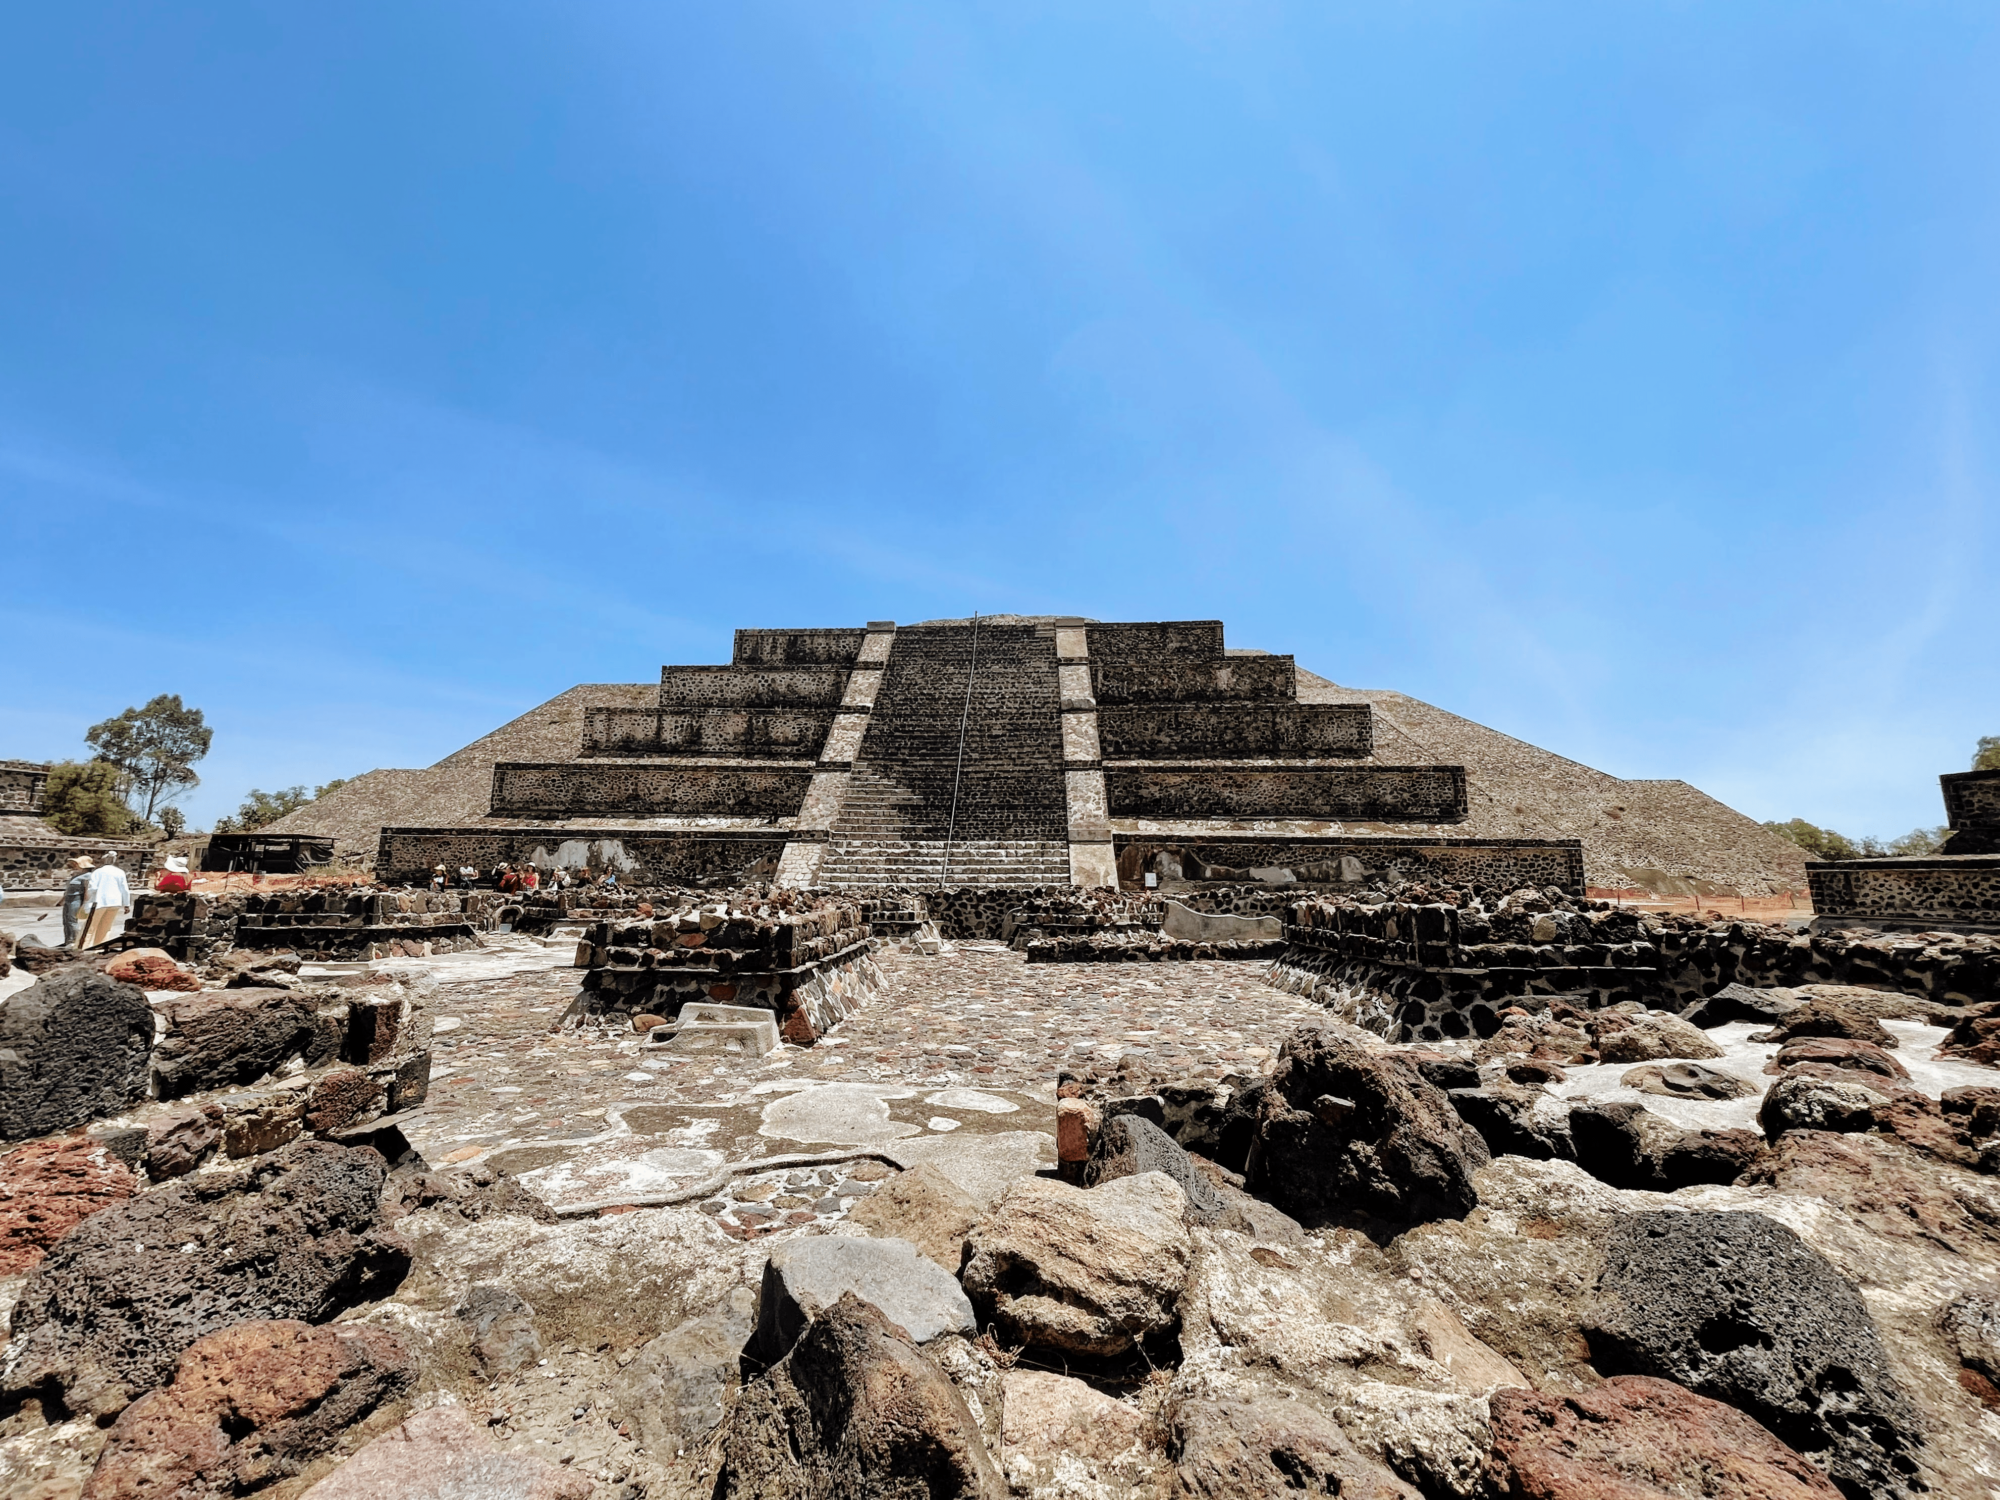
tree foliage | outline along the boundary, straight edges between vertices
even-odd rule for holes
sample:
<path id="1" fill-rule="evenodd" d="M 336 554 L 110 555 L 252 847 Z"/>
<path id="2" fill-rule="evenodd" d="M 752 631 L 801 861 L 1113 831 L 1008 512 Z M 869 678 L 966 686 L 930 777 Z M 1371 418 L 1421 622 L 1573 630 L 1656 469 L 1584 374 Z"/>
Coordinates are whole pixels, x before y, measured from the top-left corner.
<path id="1" fill-rule="evenodd" d="M 217 820 L 213 832 L 249 832 L 265 827 L 308 805 L 314 800 L 302 784 L 269 792 L 253 788 L 246 796 L 235 815 Z"/>
<path id="2" fill-rule="evenodd" d="M 1936 853 L 1949 833 L 1948 827 L 1917 828 L 1886 842 L 1872 836 L 1851 839 L 1837 832 L 1796 818 L 1786 822 L 1766 822 L 1762 826 L 1800 846 L 1816 859 L 1831 861 L 1889 857 L 1918 857 Z"/>
<path id="3" fill-rule="evenodd" d="M 1971 770 L 2000 770 L 2000 736 L 1982 736 L 1977 742 Z"/>
<path id="4" fill-rule="evenodd" d="M 87 730 L 86 739 L 100 761 L 109 762 L 124 775 L 122 791 L 143 823 L 152 823 L 158 806 L 200 783 L 192 765 L 207 754 L 213 737 L 201 710 L 184 706 L 178 694 L 160 694 L 141 708 L 132 708 Z"/>
<path id="5" fill-rule="evenodd" d="M 1798 845 L 1815 858 L 1823 860 L 1844 860 L 1862 857 L 1862 850 L 1852 841 L 1835 831 L 1821 828 L 1802 819 L 1795 818 L 1786 822 L 1765 822 L 1764 827 Z"/>
<path id="6" fill-rule="evenodd" d="M 120 767 L 102 759 L 85 762 L 65 761 L 52 764 L 43 792 L 43 819 L 60 832 L 74 836 L 124 837 L 142 827 L 124 799 L 126 776 Z"/>

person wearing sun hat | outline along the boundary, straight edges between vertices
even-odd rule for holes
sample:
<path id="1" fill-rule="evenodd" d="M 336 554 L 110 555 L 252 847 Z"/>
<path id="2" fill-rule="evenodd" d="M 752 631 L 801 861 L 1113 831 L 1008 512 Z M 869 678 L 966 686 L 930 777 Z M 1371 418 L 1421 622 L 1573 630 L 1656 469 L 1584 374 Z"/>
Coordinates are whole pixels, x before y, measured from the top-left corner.
<path id="1" fill-rule="evenodd" d="M 190 890 L 189 863 L 186 856 L 168 856 L 163 863 L 164 868 L 155 886 L 156 891 L 171 893 L 184 892 Z"/>
<path id="2" fill-rule="evenodd" d="M 73 947 L 77 936 L 80 914 L 86 897 L 93 861 L 90 856 L 78 854 L 67 861 L 67 868 L 72 872 L 66 882 L 62 907 L 63 947 Z"/>

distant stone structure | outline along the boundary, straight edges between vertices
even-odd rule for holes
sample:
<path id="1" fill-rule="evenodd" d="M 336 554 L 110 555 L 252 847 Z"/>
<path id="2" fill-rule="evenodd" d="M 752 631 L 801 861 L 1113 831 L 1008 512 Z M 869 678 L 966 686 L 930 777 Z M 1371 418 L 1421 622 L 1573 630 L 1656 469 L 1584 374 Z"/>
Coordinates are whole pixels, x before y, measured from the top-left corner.
<path id="1" fill-rule="evenodd" d="M 50 764 L 17 760 L 0 760 L 0 885 L 11 891 L 60 888 L 71 874 L 66 863 L 78 854 L 87 854 L 96 862 L 108 849 L 133 880 L 142 879 L 152 858 L 152 846 L 135 840 L 64 834 L 43 820 L 41 813 Z"/>
<path id="2" fill-rule="evenodd" d="M 1950 833 L 1939 855 L 1809 863 L 1807 867 L 1818 929 L 1860 927 L 1889 931 L 2000 932 L 2000 769 L 1941 775 L 1940 780 Z"/>
<path id="3" fill-rule="evenodd" d="M 530 862 L 614 871 L 628 883 L 719 887 L 762 879 L 815 888 L 1016 889 L 1106 884 L 1351 886 L 1397 880 L 1762 894 L 1805 887 L 1802 851 L 1681 782 L 1619 780 L 1395 693 L 1343 688 L 1299 668 L 1291 657 L 1227 647 L 1220 621 L 1105 623 L 1066 617 L 999 616 L 905 626 L 739 631 L 729 665 L 664 667 L 657 683 L 579 685 L 428 769 L 372 771 L 265 831 L 326 836 L 375 856 L 380 879 L 421 880 L 435 864 Z"/>

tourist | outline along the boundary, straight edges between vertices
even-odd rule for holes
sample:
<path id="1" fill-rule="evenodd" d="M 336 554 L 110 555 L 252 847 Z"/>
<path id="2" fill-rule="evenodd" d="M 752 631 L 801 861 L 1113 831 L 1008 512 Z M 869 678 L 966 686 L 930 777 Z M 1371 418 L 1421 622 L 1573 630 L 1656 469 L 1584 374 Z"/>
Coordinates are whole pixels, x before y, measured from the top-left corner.
<path id="1" fill-rule="evenodd" d="M 504 862 L 499 867 L 498 886 L 503 893 L 512 893 L 520 889 L 520 879 L 511 866 Z"/>
<path id="2" fill-rule="evenodd" d="M 67 862 L 68 868 L 74 872 L 67 880 L 62 910 L 63 934 L 63 947 L 74 947 L 78 936 L 79 922 L 89 883 L 89 875 L 94 863 L 88 855 L 77 855 Z"/>
<path id="3" fill-rule="evenodd" d="M 119 936 L 123 931 L 126 915 L 132 903 L 129 882 L 123 870 L 116 863 L 116 852 L 107 850 L 90 873 L 85 890 L 84 904 L 85 930 L 78 946 L 85 948 L 97 947 Z"/>
<path id="4" fill-rule="evenodd" d="M 474 865 L 468 863 L 460 866 L 458 872 L 458 883 L 460 888 L 468 891 L 474 889 L 479 873 Z"/>
<path id="5" fill-rule="evenodd" d="M 186 893 L 190 888 L 188 860 L 186 856 L 168 856 L 164 861 L 164 868 L 156 883 L 155 890 L 166 893 Z"/>
<path id="6" fill-rule="evenodd" d="M 532 865 L 523 868 L 521 879 L 521 887 L 524 891 L 532 893 L 538 889 L 540 882 L 538 870 Z"/>
<path id="7" fill-rule="evenodd" d="M 441 863 L 434 868 L 431 879 L 431 890 L 441 893 L 447 887 L 447 867 Z"/>

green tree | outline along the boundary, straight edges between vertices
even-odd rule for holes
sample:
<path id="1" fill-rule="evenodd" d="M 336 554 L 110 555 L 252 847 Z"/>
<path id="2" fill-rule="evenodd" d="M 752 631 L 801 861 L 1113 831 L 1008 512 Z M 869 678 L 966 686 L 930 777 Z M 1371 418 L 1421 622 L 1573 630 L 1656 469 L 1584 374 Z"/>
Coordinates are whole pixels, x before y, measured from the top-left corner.
<path id="1" fill-rule="evenodd" d="M 2000 770 L 2000 736 L 1982 736 L 1977 743 L 1971 770 Z"/>
<path id="2" fill-rule="evenodd" d="M 1823 860 L 1846 860 L 1865 857 L 1865 849 L 1834 830 L 1820 828 L 1802 819 L 1795 818 L 1786 822 L 1765 822 L 1765 828 L 1797 844 L 1815 858 Z"/>
<path id="3" fill-rule="evenodd" d="M 186 830 L 186 817 L 180 809 L 172 806 L 165 806 L 158 811 L 158 826 L 167 839 L 179 838 Z"/>
<path id="4" fill-rule="evenodd" d="M 142 821 L 151 824 L 158 806 L 200 783 L 192 765 L 209 751 L 213 731 L 205 725 L 202 710 L 185 707 L 178 694 L 161 694 L 141 708 L 133 708 L 91 727 L 85 738 L 100 759 L 117 767 L 124 777 L 123 791 Z"/>
<path id="5" fill-rule="evenodd" d="M 1888 842 L 1884 851 L 1887 855 L 1895 857 L 1921 857 L 1938 853 L 1950 831 L 1947 824 L 1929 828 L 1920 827 Z"/>
<path id="6" fill-rule="evenodd" d="M 316 801 L 333 791 L 348 784 L 351 779 L 347 778 L 338 778 L 313 789 L 312 800 Z"/>
<path id="7" fill-rule="evenodd" d="M 272 792 L 251 789 L 234 817 L 218 820 L 215 832 L 248 832 L 265 827 L 308 805 L 314 800 L 302 784 Z"/>
<path id="8" fill-rule="evenodd" d="M 125 775 L 120 768 L 106 760 L 84 762 L 65 761 L 52 764 L 44 789 L 43 817 L 53 828 L 73 836 L 98 835 L 120 838 L 136 830 L 140 823 L 124 800 Z"/>

